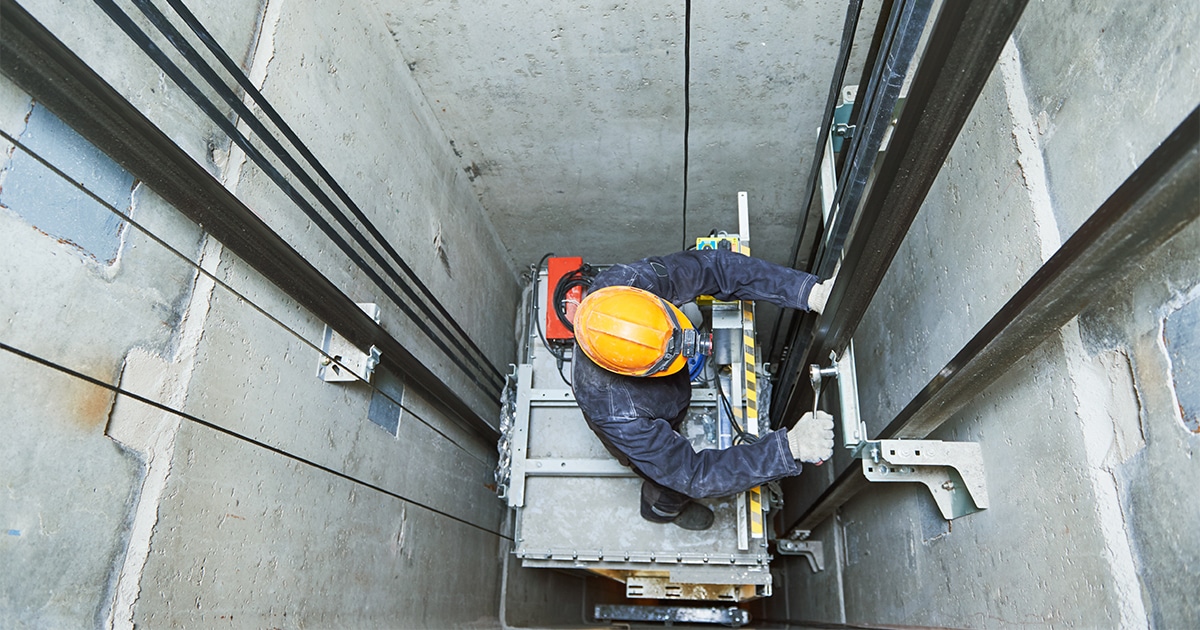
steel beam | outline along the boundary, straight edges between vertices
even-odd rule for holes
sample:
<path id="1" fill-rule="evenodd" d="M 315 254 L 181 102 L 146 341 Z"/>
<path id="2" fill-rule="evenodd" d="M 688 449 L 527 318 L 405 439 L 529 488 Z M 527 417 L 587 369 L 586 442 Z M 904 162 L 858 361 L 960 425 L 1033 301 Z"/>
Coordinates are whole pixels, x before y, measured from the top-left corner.
<path id="1" fill-rule="evenodd" d="M 810 363 L 825 362 L 831 351 L 839 354 L 845 349 L 972 109 L 1028 0 L 963 1 L 943 3 L 886 153 L 856 219 L 856 225 L 845 249 L 838 281 L 802 352 L 798 351 L 803 328 L 798 324 L 810 318 L 793 318 L 792 350 L 782 372 L 776 400 L 774 426 L 781 426 L 798 417 L 809 404 L 802 369 Z M 820 260 L 820 269 L 831 269 L 836 260 Z M 830 257 L 842 253 L 830 248 Z"/>
<path id="2" fill-rule="evenodd" d="M 1016 363 L 1136 268 L 1142 259 L 1200 216 L 1200 111 L 1199 107 L 1163 142 L 955 356 L 880 433 L 882 439 L 926 437 L 974 399 Z M 811 530 L 868 484 L 858 466 L 851 466 L 811 505 L 803 509 L 802 516 L 788 530 Z"/>
<path id="3" fill-rule="evenodd" d="M 485 419 L 329 280 L 58 39 L 13 0 L 0 0 L 0 70 L 30 95 L 261 274 L 363 351 L 375 344 L 383 353 L 382 363 L 405 377 L 407 383 L 438 403 L 454 419 L 488 439 L 497 439 L 496 421 Z"/>

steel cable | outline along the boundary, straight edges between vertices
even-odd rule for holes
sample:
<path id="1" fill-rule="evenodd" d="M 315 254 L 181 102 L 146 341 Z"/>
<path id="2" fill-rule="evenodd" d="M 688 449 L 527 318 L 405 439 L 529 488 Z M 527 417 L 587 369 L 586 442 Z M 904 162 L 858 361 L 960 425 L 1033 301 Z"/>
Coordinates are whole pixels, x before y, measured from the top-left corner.
<path id="1" fill-rule="evenodd" d="M 93 191 L 5 131 L 0 128 L 0 137 L 11 143 L 57 176 L 77 189 L 154 242 L 242 302 L 243 302 L 326 359 L 350 373 L 354 374 L 347 366 L 249 298 L 155 234 L 150 230 L 99 196 Z M 394 404 L 467 455 L 486 465 L 486 461 L 481 459 L 401 401 L 355 374 L 359 381 Z"/>
<path id="2" fill-rule="evenodd" d="M 485 384 L 464 360 L 448 348 L 445 341 L 435 334 L 400 297 L 392 287 L 345 240 L 285 178 L 281 172 L 242 134 L 199 89 L 131 19 L 110 0 L 94 0 L 97 5 L 154 61 L 225 134 L 251 158 L 254 162 L 358 268 L 372 280 L 420 330 L 478 386 L 489 395 L 497 392 L 502 378 L 493 366 L 494 376 L 484 373 L 483 378 L 493 381 Z M 412 294 L 410 289 L 357 229 L 269 133 L 263 139 L 276 153 L 302 182 L 322 203 L 334 218 L 396 282 L 417 305 L 424 304 Z M 237 98 L 226 100 L 250 125 L 265 134 L 265 128 Z M 227 96 L 233 93 L 217 79 L 213 89 Z M 201 75 L 212 74 L 212 69 L 204 65 L 208 72 L 200 69 Z M 487 362 L 474 364 L 477 369 L 481 365 L 492 366 Z"/>

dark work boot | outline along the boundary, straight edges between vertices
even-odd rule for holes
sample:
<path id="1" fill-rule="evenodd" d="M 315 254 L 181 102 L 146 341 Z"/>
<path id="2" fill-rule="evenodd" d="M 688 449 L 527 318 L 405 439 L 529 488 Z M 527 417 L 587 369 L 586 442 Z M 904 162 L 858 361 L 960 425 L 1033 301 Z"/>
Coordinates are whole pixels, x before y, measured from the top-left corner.
<path id="1" fill-rule="evenodd" d="M 658 523 L 672 523 L 686 530 L 699 531 L 709 529 L 713 524 L 715 517 L 713 511 L 707 507 L 693 501 L 688 501 L 680 511 L 674 514 L 664 514 L 655 508 L 645 503 L 641 504 L 641 516 L 647 520 Z"/>
<path id="2" fill-rule="evenodd" d="M 687 530 L 699 531 L 709 529 L 713 524 L 715 517 L 713 511 L 708 507 L 696 502 L 689 502 L 672 522 L 677 526 Z"/>

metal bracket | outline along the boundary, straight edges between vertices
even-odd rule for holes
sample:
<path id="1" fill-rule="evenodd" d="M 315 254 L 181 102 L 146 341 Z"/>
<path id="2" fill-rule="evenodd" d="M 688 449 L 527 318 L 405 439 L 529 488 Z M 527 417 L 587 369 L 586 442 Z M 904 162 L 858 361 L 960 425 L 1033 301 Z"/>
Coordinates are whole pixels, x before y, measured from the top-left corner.
<path id="1" fill-rule="evenodd" d="M 794 532 L 787 538 L 776 540 L 776 551 L 781 555 L 797 555 L 804 556 L 808 561 L 813 573 L 823 571 L 825 567 L 823 545 L 822 541 L 808 540 L 809 531 L 799 530 Z"/>
<path id="2" fill-rule="evenodd" d="M 370 382 L 381 356 L 380 350 L 372 345 L 366 353 L 343 337 L 326 324 L 322 338 L 321 353 L 318 358 L 318 368 L 317 377 L 326 382 L 351 382 L 359 380 Z M 373 303 L 359 303 L 356 305 L 365 312 L 378 324 L 380 318 L 380 307 Z"/>
<path id="3" fill-rule="evenodd" d="M 854 450 L 854 455 L 862 460 L 864 477 L 873 482 L 920 482 L 928 487 L 944 518 L 950 520 L 985 509 L 989 506 L 980 444 L 972 442 L 948 442 L 932 440 L 893 440 L 863 441 Z"/>
<path id="4" fill-rule="evenodd" d="M 867 431 L 865 422 L 861 419 L 859 411 L 855 355 L 853 342 L 851 342 L 840 359 L 832 352 L 830 358 L 831 366 L 823 368 L 816 364 L 810 365 L 810 379 L 814 392 L 814 414 L 816 410 L 822 387 L 822 381 L 827 378 L 837 379 L 838 383 L 840 414 L 843 444 L 847 448 L 856 448 L 866 439 Z"/>

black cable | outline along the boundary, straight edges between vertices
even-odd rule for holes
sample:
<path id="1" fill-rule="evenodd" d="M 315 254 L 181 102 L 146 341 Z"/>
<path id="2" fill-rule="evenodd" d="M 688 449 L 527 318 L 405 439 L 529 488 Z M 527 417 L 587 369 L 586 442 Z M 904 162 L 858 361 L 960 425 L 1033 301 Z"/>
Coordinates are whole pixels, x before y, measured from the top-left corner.
<path id="1" fill-rule="evenodd" d="M 762 437 L 750 433 L 744 430 L 737 421 L 733 411 L 732 405 L 722 388 L 719 374 L 716 374 L 715 380 L 718 396 L 726 411 L 730 419 L 731 425 L 735 433 L 734 444 L 752 444 L 758 441 Z"/>
<path id="2" fill-rule="evenodd" d="M 572 360 L 566 356 L 566 348 L 556 349 L 545 335 L 542 326 L 542 320 L 539 313 L 537 294 L 536 289 L 531 300 L 531 316 L 535 328 L 544 347 L 555 360 L 560 377 L 568 387 L 573 387 L 571 381 L 567 379 L 563 370 L 564 363 L 568 363 Z M 536 284 L 542 267 L 554 253 L 546 253 L 533 268 L 532 281 Z"/>
<path id="3" fill-rule="evenodd" d="M 0 136 L 28 155 L 43 166 L 137 230 L 148 238 L 247 305 L 290 334 L 303 344 L 314 350 L 321 356 L 353 374 L 354 372 L 339 360 L 325 351 L 259 305 L 192 259 L 159 237 L 128 215 L 113 206 L 86 186 L 66 173 L 24 144 L 0 128 Z M 446 440 L 467 455 L 486 465 L 485 461 L 481 459 L 412 409 L 371 383 L 360 378 L 360 381 L 385 398 Z"/>
<path id="4" fill-rule="evenodd" d="M 533 320 L 534 326 L 546 350 L 560 362 L 565 361 L 564 357 L 552 347 L 545 335 L 541 323 L 541 319 L 538 314 L 539 309 L 536 290 L 531 300 L 531 317 Z M 540 273 L 542 266 L 554 253 L 547 253 L 534 268 L 533 280 L 536 287 L 537 277 Z"/>
<path id="5" fill-rule="evenodd" d="M 684 122 L 683 145 L 683 195 L 681 249 L 687 250 L 687 213 L 688 191 L 690 128 L 690 89 L 691 29 L 692 7 L 691 0 L 685 0 L 684 78 Z"/>
<path id="6" fill-rule="evenodd" d="M 475 344 L 468 333 L 464 330 L 407 264 L 386 238 L 379 231 L 347 193 L 243 72 L 200 22 L 180 0 L 166 0 L 230 75 L 333 191 L 336 196 L 345 204 L 408 277 L 415 286 L 475 353 L 475 358 L 498 375 L 501 374 L 488 361 L 486 356 Z M 417 302 L 424 312 L 431 317 L 424 302 Z M 146 2 L 150 9 L 157 12 L 152 3 Z M 167 27 L 174 31 L 170 24 L 164 21 Z M 451 334 L 443 328 L 443 333 Z M 180 36 L 180 41 L 186 45 Z"/>
<path id="7" fill-rule="evenodd" d="M 499 532 L 494 531 L 392 491 L 258 440 L 238 433 L 214 423 L 129 391 L 78 371 L 4 343 L 0 341 L 0 349 L 32 362 L 129 398 L 209 429 L 340 478 L 400 500 L 479 530 L 509 540 L 513 539 Z"/>
<path id="8" fill-rule="evenodd" d="M 567 294 L 574 288 L 579 287 L 585 291 L 592 285 L 595 273 L 591 266 L 585 263 L 577 269 L 562 276 L 556 284 L 551 302 L 558 320 L 570 331 L 574 332 L 574 324 L 567 318 L 566 309 Z"/>
<path id="9" fill-rule="evenodd" d="M 217 126 L 221 128 L 322 231 L 358 267 L 389 297 L 406 316 L 482 390 L 490 394 L 497 390 L 502 379 L 497 370 L 487 362 L 476 363 L 473 367 L 488 366 L 495 374 L 483 373 L 483 378 L 492 380 L 490 385 L 480 381 L 470 366 L 447 347 L 445 341 L 431 331 L 425 323 L 378 274 L 316 211 L 266 158 L 216 107 L 115 3 L 110 0 L 93 1 L 170 77 Z M 215 74 L 157 9 L 143 0 L 134 0 L 138 5 L 226 102 L 238 113 L 339 223 L 381 268 L 386 270 L 401 289 L 461 351 L 465 352 L 437 318 L 431 317 L 427 305 L 415 296 L 411 289 L 347 217 L 343 214 L 245 106 Z"/>
<path id="10" fill-rule="evenodd" d="M 133 0 L 136 4 L 186 59 L 255 132 L 351 236 L 396 283 L 405 294 L 466 358 L 498 387 L 504 379 L 482 352 L 364 213 L 291 129 L 190 12 L 178 2 L 172 4 L 197 35 L 260 107 L 346 206 L 368 232 L 407 276 L 407 283 L 366 239 L 245 105 L 226 85 L 149 0 Z M 431 309 L 431 304 L 456 332 L 457 337 Z M 423 294 L 424 300 L 412 292 L 410 282 Z"/>

